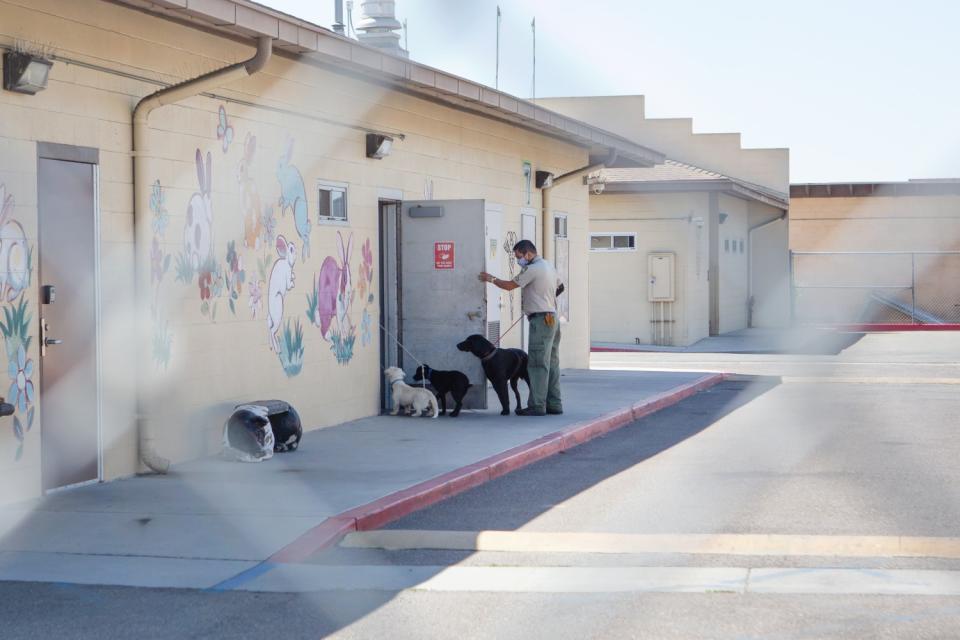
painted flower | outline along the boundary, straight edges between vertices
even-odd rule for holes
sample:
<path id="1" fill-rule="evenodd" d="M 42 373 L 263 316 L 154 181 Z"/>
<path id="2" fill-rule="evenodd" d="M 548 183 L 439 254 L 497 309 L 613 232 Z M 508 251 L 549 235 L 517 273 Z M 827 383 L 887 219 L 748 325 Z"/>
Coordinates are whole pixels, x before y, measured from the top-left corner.
<path id="1" fill-rule="evenodd" d="M 367 309 L 364 309 L 362 314 L 361 325 L 361 341 L 363 346 L 367 346 L 372 341 L 371 326 L 371 317 Z"/>
<path id="2" fill-rule="evenodd" d="M 155 236 L 152 241 L 151 256 L 151 279 L 153 283 L 159 282 L 163 275 L 163 254 L 157 237 Z"/>
<path id="3" fill-rule="evenodd" d="M 11 359 L 8 366 L 8 373 L 12 381 L 8 395 L 18 408 L 19 412 L 25 412 L 29 404 L 34 402 L 34 385 L 31 379 L 33 371 L 33 361 L 27 358 L 25 349 L 21 343 L 17 351 L 16 359 Z"/>
<path id="4" fill-rule="evenodd" d="M 261 306 L 262 292 L 262 281 L 251 281 L 248 288 L 250 294 L 249 303 L 252 318 L 256 319 Z"/>
<path id="5" fill-rule="evenodd" d="M 211 289 L 213 282 L 213 276 L 211 271 L 204 270 L 200 272 L 198 279 L 201 300 L 207 300 L 211 298 Z"/>

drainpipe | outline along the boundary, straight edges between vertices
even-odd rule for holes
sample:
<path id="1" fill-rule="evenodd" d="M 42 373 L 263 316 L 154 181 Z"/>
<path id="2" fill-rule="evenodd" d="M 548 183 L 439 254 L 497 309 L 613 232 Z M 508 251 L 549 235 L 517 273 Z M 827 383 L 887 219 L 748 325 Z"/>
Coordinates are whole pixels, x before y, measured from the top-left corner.
<path id="1" fill-rule="evenodd" d="M 182 100 L 255 74 L 264 68 L 272 55 L 272 37 L 262 35 L 258 38 L 256 54 L 248 60 L 230 65 L 160 90 L 141 99 L 134 108 L 132 120 L 133 125 L 135 262 L 137 301 L 138 345 L 145 345 L 144 330 L 150 324 L 146 315 L 149 309 L 150 275 L 150 252 L 152 240 L 151 221 L 149 215 L 149 183 L 148 162 L 150 158 L 148 117 L 153 110 Z M 137 424 L 139 448 L 139 459 L 152 471 L 163 474 L 169 470 L 170 461 L 157 454 L 154 445 L 154 437 L 151 422 L 148 416 L 148 404 L 145 400 L 144 375 L 140 373 L 137 388 Z M 138 363 L 141 367 L 146 358 L 140 357 Z"/>
<path id="2" fill-rule="evenodd" d="M 787 211 L 783 211 L 780 215 L 750 227 L 749 226 L 748 233 L 747 251 L 748 263 L 748 327 L 753 327 L 753 312 L 755 304 L 753 286 L 753 266 L 752 262 L 753 252 L 752 238 L 754 232 L 758 230 L 785 219 L 787 215 Z"/>
<path id="3" fill-rule="evenodd" d="M 555 177 L 547 184 L 541 188 L 542 201 L 541 220 L 541 227 L 542 235 L 540 249 L 541 256 L 547 260 L 555 259 L 552 243 L 548 242 L 551 233 L 552 223 L 550 216 L 550 190 L 559 184 L 578 177 L 585 173 L 590 173 L 604 168 L 616 162 L 618 154 L 617 150 L 611 149 L 608 158 L 598 163 L 593 163 L 565 173 Z"/>

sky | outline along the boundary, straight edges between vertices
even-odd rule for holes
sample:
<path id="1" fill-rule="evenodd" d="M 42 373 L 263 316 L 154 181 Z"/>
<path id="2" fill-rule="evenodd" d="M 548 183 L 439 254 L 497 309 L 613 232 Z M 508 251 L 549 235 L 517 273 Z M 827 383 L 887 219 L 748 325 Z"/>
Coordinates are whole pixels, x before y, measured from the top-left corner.
<path id="1" fill-rule="evenodd" d="M 502 10 L 499 88 L 526 99 L 532 94 L 532 57 L 531 20 L 536 17 L 536 96 L 646 95 L 647 117 L 692 117 L 695 132 L 741 132 L 744 147 L 790 147 L 792 182 L 876 181 L 960 177 L 960 34 L 960 3 L 953 0 L 727 0 L 723 2 L 692 0 L 396 0 L 397 18 L 408 21 L 409 50 L 413 60 L 492 86 L 495 82 L 496 6 Z M 324 26 L 332 25 L 334 0 L 260 0 L 265 4 Z M 354 23 L 360 20 L 360 0 L 354 0 Z"/>

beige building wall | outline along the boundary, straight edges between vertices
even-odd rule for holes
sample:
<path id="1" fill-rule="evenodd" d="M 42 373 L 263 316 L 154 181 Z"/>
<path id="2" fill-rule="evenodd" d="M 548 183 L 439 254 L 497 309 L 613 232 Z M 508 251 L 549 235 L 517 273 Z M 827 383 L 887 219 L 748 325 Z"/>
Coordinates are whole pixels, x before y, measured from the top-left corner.
<path id="1" fill-rule="evenodd" d="M 636 233 L 636 251 L 590 251 L 590 288 L 591 339 L 595 342 L 633 343 L 637 340 L 650 345 L 654 339 L 651 322 L 655 311 L 648 299 L 648 255 L 653 252 L 672 252 L 676 254 L 676 301 L 672 306 L 674 325 L 673 345 L 686 346 L 706 336 L 708 331 L 708 295 L 706 275 L 708 264 L 707 228 L 705 223 L 708 213 L 708 196 L 704 193 L 681 194 L 605 194 L 591 198 L 591 233 Z"/>
<path id="2" fill-rule="evenodd" d="M 608 130 L 665 153 L 669 158 L 714 171 L 785 193 L 789 191 L 789 149 L 746 149 L 742 147 L 740 133 L 693 133 L 693 120 L 687 118 L 649 119 L 645 117 L 643 96 L 591 96 L 579 97 L 538 98 L 537 103 L 547 108 Z"/>
<path id="3" fill-rule="evenodd" d="M 794 252 L 867 252 L 960 251 L 960 195 L 911 195 L 907 196 L 823 197 L 791 197 L 790 250 Z M 799 284 L 892 285 L 910 286 L 915 271 L 917 307 L 950 322 L 960 322 L 960 256 L 937 256 L 880 255 L 876 256 L 794 256 L 794 267 Z M 841 291 L 822 289 L 797 291 L 797 311 L 799 320 L 857 322 L 866 305 L 867 291 L 858 289 Z M 885 289 L 881 292 L 905 302 L 912 300 L 909 289 Z"/>
<path id="4" fill-rule="evenodd" d="M 159 453 L 178 461 L 217 451 L 223 422 L 236 402 L 269 397 L 285 398 L 298 408 L 308 428 L 318 428 L 377 413 L 379 398 L 377 198 L 386 189 L 410 199 L 482 198 L 503 206 L 503 234 L 520 234 L 519 210 L 525 203 L 522 162 L 559 174 L 588 163 L 585 149 L 527 130 L 460 111 L 277 54 L 263 73 L 215 91 L 230 100 L 199 97 L 157 110 L 151 117 L 149 182 L 157 184 L 152 206 L 157 272 L 151 333 L 153 357 L 138 373 L 157 392 L 154 407 Z M 104 480 L 136 472 L 135 392 L 134 253 L 131 112 L 138 99 L 166 83 L 182 80 L 251 56 L 252 47 L 98 0 L 0 0 L 0 45 L 11 47 L 18 38 L 48 44 L 57 54 L 48 89 L 32 97 L 0 91 L 0 185 L 16 199 L 11 213 L 24 227 L 36 261 L 37 141 L 99 148 L 102 316 L 102 428 Z M 271 350 L 266 321 L 270 273 L 281 258 L 274 249 L 277 234 L 303 247 L 292 211 L 281 212 L 282 178 L 287 166 L 297 168 L 308 196 L 311 224 L 309 257 L 294 262 L 295 287 L 284 296 L 282 328 L 302 329 L 302 359 L 295 353 L 284 361 Z M 571 248 L 570 321 L 564 328 L 562 366 L 588 367 L 587 190 L 572 183 L 553 189 L 554 208 L 567 213 Z M 0 433 L 0 503 L 35 496 L 40 492 L 40 416 L 21 440 L 6 425 Z M 188 203 L 200 192 L 195 156 L 212 157 L 212 253 L 216 267 L 201 287 L 198 270 L 185 267 Z M 309 301 L 325 260 L 350 273 L 353 295 L 343 319 L 333 318 L 326 334 L 308 318 Z M 349 224 L 318 224 L 316 183 L 321 180 L 347 184 Z M 378 161 L 364 158 L 364 128 L 405 133 L 388 158 Z M 22 297 L 36 320 L 37 277 Z M 332 348 L 334 334 L 354 341 L 352 351 Z M 218 137 L 218 126 L 233 130 L 232 144 Z M 517 328 L 503 343 L 519 346 Z M 230 308 L 240 269 L 245 277 Z M 36 362 L 39 356 L 35 338 L 28 356 Z M 536 190 L 529 205 L 541 205 Z M 231 99 L 261 104 L 244 107 Z"/>

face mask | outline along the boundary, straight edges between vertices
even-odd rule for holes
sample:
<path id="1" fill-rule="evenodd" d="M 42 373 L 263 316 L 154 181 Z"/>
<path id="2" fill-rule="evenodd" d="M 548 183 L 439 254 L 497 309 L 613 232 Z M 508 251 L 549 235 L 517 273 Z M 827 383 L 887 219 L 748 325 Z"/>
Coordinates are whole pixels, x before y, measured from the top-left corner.
<path id="1" fill-rule="evenodd" d="M 525 267 L 529 265 L 530 261 L 525 258 L 520 258 L 516 261 L 521 267 Z"/>

